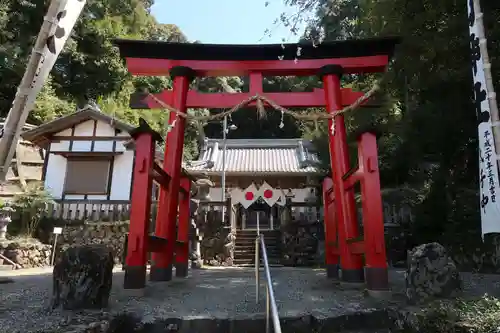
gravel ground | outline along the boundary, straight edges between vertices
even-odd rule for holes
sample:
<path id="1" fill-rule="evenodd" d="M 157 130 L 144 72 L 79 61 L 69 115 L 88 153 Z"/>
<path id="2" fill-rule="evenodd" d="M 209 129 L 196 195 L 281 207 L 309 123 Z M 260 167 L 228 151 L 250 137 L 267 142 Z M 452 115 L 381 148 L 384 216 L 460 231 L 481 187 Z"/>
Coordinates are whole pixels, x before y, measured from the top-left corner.
<path id="1" fill-rule="evenodd" d="M 122 288 L 123 274 L 119 269 L 115 271 L 110 306 L 106 311 L 88 311 L 76 313 L 59 311 L 49 312 L 47 308 L 52 287 L 51 270 L 43 269 L 28 271 L 0 271 L 0 278 L 8 275 L 15 283 L 0 284 L 0 332 L 20 332 L 25 333 L 43 331 L 67 332 L 69 328 L 102 320 L 110 313 L 132 312 L 143 317 L 144 322 L 160 318 L 247 318 L 257 315 L 262 315 L 265 308 L 265 291 L 262 278 L 258 305 L 255 301 L 256 295 L 253 269 L 226 268 L 222 269 L 192 270 L 188 279 L 175 279 L 169 282 L 148 284 L 143 297 L 132 296 Z M 365 296 L 363 286 L 353 286 L 326 279 L 323 270 L 288 268 L 272 268 L 271 270 L 280 317 L 292 317 L 311 314 L 319 318 L 340 316 L 357 312 L 381 309 L 402 299 L 404 284 L 404 274 L 400 271 L 391 271 L 392 299 L 387 301 L 379 301 Z M 483 275 L 463 273 L 466 296 L 480 296 L 486 293 L 500 298 L 500 275 Z"/>

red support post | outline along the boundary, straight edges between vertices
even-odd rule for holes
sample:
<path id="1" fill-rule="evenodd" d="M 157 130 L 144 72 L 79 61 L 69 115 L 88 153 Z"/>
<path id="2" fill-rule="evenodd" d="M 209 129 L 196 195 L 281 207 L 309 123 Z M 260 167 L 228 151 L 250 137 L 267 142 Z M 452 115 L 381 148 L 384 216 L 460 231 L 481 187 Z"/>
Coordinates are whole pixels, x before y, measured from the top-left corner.
<path id="1" fill-rule="evenodd" d="M 136 151 L 133 180 L 134 184 L 132 188 L 130 226 L 128 240 L 124 285 L 124 289 L 140 289 L 145 287 L 148 246 L 149 228 L 149 220 L 151 207 L 152 179 L 150 175 L 154 162 L 155 140 L 161 139 L 158 134 L 151 129 L 144 120 L 141 119 L 139 127 L 131 131 L 131 135 L 135 140 Z"/>
<path id="2" fill-rule="evenodd" d="M 162 238 L 167 239 L 167 244 L 172 241 L 170 236 L 169 238 L 169 226 L 167 220 L 168 211 L 167 213 L 169 193 L 168 187 L 160 187 L 160 191 L 158 201 L 158 208 L 156 216 L 155 231 L 155 235 Z M 170 278 L 168 275 L 168 270 L 161 270 L 160 267 L 168 267 L 168 262 L 166 257 L 167 247 L 165 246 L 162 252 L 153 252 L 151 255 L 151 263 L 150 280 L 155 281 L 167 281 L 171 279 L 171 268 L 170 271 Z M 167 162 L 167 152 L 169 147 L 168 143 L 172 135 L 172 130 L 167 136 L 165 147 L 165 152 L 163 168 L 171 177 Z M 176 117 L 175 113 L 171 112 L 169 115 L 169 125 L 173 122 Z M 171 178 L 170 183 L 174 180 Z M 163 274 L 167 274 L 167 276 L 161 275 Z"/>
<path id="3" fill-rule="evenodd" d="M 365 269 L 367 289 L 371 291 L 387 290 L 389 286 L 388 277 L 388 271 L 385 242 L 384 224 L 380 183 L 378 163 L 377 139 L 375 134 L 367 132 L 362 134 L 358 141 L 358 151 L 359 169 L 363 176 L 360 180 L 361 186 L 363 221 L 364 228 L 365 260 Z"/>
<path id="4" fill-rule="evenodd" d="M 166 223 L 166 210 L 167 205 L 166 201 L 169 195 L 168 192 L 168 188 L 164 186 L 160 186 L 158 200 L 158 206 L 155 223 L 155 235 L 162 238 L 167 239 L 168 235 L 168 227 Z M 155 263 L 161 260 L 162 255 L 156 252 L 151 253 L 152 267 L 155 267 Z M 172 123 L 176 117 L 175 113 L 171 112 L 169 115 L 169 124 L 173 124 Z M 169 95 L 170 99 L 165 101 L 168 105 L 172 104 L 173 95 Z M 165 145 L 165 154 L 168 148 L 167 144 L 168 139 L 172 134 L 168 133 L 167 138 Z M 165 163 L 166 159 L 164 159 L 163 169 L 168 175 L 168 169 Z"/>
<path id="5" fill-rule="evenodd" d="M 329 134 L 329 144 L 335 193 L 335 198 L 336 216 L 338 223 L 340 261 L 342 280 L 349 282 L 364 282 L 364 276 L 363 264 L 361 255 L 351 253 L 347 245 L 348 239 L 356 239 L 359 235 L 354 194 L 352 191 L 348 191 L 344 188 L 343 177 L 350 168 L 345 124 L 343 114 L 329 120 L 329 129 L 334 121 L 335 135 Z M 328 65 L 322 67 L 320 71 L 324 87 L 327 113 L 332 114 L 342 109 L 340 80 L 343 70 L 341 66 L 337 65 Z"/>
<path id="6" fill-rule="evenodd" d="M 189 178 L 183 177 L 181 180 L 181 186 L 189 191 L 180 194 L 178 226 L 177 237 L 177 241 L 175 253 L 175 257 L 176 277 L 187 277 L 188 273 L 189 249 L 190 207 L 190 193 L 189 193 L 191 182 Z"/>
<path id="7" fill-rule="evenodd" d="M 182 158 L 186 119 L 178 115 L 175 126 L 168 135 L 165 149 L 164 164 L 164 169 L 171 177 L 167 190 L 162 190 L 160 206 L 156 223 L 163 225 L 158 227 L 162 234 L 156 235 L 168 239 L 165 252 L 154 253 L 150 276 L 151 281 L 168 281 L 172 279 L 172 269 L 173 259 L 176 241 L 176 229 L 178 209 Z M 187 109 L 186 104 L 190 81 L 195 77 L 195 73 L 191 68 L 178 66 L 170 69 L 170 74 L 173 80 L 173 94 L 172 107 L 185 114 Z"/>
<path id="8" fill-rule="evenodd" d="M 327 278 L 339 278 L 339 257 L 337 251 L 337 225 L 335 219 L 335 211 L 334 204 L 330 197 L 330 191 L 333 191 L 333 182 L 331 178 L 325 178 L 323 181 L 323 196 L 324 218 L 325 242 L 325 255 Z"/>

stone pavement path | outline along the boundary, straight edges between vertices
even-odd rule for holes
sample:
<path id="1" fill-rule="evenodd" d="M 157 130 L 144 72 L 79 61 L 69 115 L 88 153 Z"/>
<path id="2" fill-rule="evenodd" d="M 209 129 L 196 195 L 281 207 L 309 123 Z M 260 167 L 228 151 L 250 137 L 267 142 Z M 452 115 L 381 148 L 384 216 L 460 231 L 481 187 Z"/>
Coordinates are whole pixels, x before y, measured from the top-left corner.
<path id="1" fill-rule="evenodd" d="M 261 280 L 259 303 L 256 305 L 255 277 L 252 269 L 231 268 L 219 269 L 195 270 L 190 271 L 190 277 L 186 279 L 174 278 L 171 282 L 149 283 L 143 297 L 132 296 L 123 290 L 123 274 L 119 268 L 115 270 L 110 306 L 106 311 L 111 313 L 132 312 L 143 317 L 144 322 L 162 318 L 248 318 L 254 316 L 262 316 L 265 309 L 265 292 L 263 276 Z M 390 305 L 401 301 L 404 284 L 404 274 L 400 271 L 391 271 L 391 280 L 394 297 L 387 301 L 376 300 L 365 295 L 363 286 L 352 286 L 327 279 L 323 270 L 291 268 L 272 268 L 271 271 L 277 303 L 281 317 L 293 317 L 311 314 L 317 318 L 340 317 L 359 312 L 381 310 Z M 0 277 L 9 276 L 15 283 L 0 284 L 0 332 L 21 332 L 25 333 L 67 327 L 100 320 L 107 314 L 100 311 L 89 311 L 74 313 L 60 311 L 48 312 L 47 308 L 52 286 L 51 275 L 52 270 L 48 268 L 28 271 L 0 271 Z M 486 292 L 494 296 L 500 297 L 500 276 L 463 274 L 467 295 L 480 296 Z"/>

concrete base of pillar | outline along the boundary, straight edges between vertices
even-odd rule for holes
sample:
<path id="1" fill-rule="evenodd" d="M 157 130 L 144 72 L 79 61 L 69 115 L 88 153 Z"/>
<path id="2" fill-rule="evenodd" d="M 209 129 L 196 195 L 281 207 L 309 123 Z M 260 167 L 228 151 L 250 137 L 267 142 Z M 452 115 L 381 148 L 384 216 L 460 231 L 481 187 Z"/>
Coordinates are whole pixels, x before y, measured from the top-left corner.
<path id="1" fill-rule="evenodd" d="M 339 265 L 337 264 L 327 264 L 326 266 L 326 270 L 327 278 L 334 279 L 338 279 L 339 277 Z"/>
<path id="2" fill-rule="evenodd" d="M 176 263 L 175 267 L 176 269 L 176 277 L 187 277 L 188 275 L 188 263 Z"/>
<path id="3" fill-rule="evenodd" d="M 145 288 L 146 282 L 146 266 L 125 266 L 124 285 L 124 289 L 141 289 Z"/>
<path id="4" fill-rule="evenodd" d="M 385 291 L 389 290 L 389 286 L 388 269 L 386 268 L 370 268 L 366 267 L 365 270 L 367 289 L 371 291 Z"/>
<path id="5" fill-rule="evenodd" d="M 152 266 L 150 270 L 150 281 L 162 282 L 163 281 L 168 281 L 172 280 L 172 265 L 167 266 L 169 267 L 162 267 Z"/>
<path id="6" fill-rule="evenodd" d="M 364 281 L 364 270 L 362 269 L 341 269 L 341 279 L 343 282 L 356 283 L 363 283 Z"/>

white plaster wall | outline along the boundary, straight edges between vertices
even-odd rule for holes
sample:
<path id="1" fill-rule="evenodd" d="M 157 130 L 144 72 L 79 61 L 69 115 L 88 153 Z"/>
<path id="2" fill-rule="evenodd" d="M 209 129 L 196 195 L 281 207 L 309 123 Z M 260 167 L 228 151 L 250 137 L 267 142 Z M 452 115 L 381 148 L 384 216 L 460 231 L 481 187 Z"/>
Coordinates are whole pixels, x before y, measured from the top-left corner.
<path id="1" fill-rule="evenodd" d="M 130 196 L 130 191 L 133 171 L 134 151 L 128 150 L 121 155 L 117 155 L 114 160 L 114 164 L 112 178 L 111 191 L 110 200 L 129 200 Z"/>
<path id="2" fill-rule="evenodd" d="M 90 120 L 75 126 L 74 136 L 92 136 L 94 129 L 94 120 Z M 115 136 L 115 128 L 104 122 L 98 120 L 96 130 L 96 136 L 101 136 L 106 137 Z M 73 141 L 72 150 L 74 152 L 86 152 L 91 151 L 92 143 L 91 139 L 84 141 Z M 99 152 L 109 152 L 113 151 L 113 141 L 109 140 L 105 141 L 94 141 L 94 151 Z M 70 143 L 69 139 L 64 141 L 56 142 L 51 143 L 51 151 L 70 151 Z M 124 152 L 126 149 L 123 144 L 126 140 L 117 140 L 115 151 L 120 152 Z M 54 135 L 59 136 L 72 136 L 72 129 L 66 129 Z M 117 135 L 117 137 L 129 137 L 128 133 L 122 132 Z"/>
<path id="3" fill-rule="evenodd" d="M 96 132 L 96 136 L 102 136 L 106 137 L 115 136 L 115 128 L 104 122 L 97 122 Z M 100 152 L 113 151 L 113 141 L 94 141 L 94 151 Z M 126 151 L 123 145 L 123 141 L 116 140 L 116 144 L 115 151 L 120 152 Z M 116 136 L 122 136 L 121 133 Z M 128 133 L 125 133 L 125 136 L 128 136 Z"/>
<path id="4" fill-rule="evenodd" d="M 67 162 L 66 158 L 60 155 L 49 154 L 47 167 L 46 172 L 44 185 L 46 190 L 51 194 L 54 199 L 61 199 L 63 191 L 66 171 Z M 55 144 L 51 142 L 50 149 L 53 150 L 52 146 Z"/>
<path id="5" fill-rule="evenodd" d="M 96 132 L 96 136 L 114 136 L 115 134 L 115 128 L 111 126 L 107 123 L 100 121 L 97 122 Z"/>
<path id="6" fill-rule="evenodd" d="M 74 135 L 77 136 L 91 136 L 93 135 L 94 127 L 94 120 L 90 120 L 79 124 L 75 127 L 75 130 Z M 72 151 L 79 152 L 84 152 L 91 151 L 92 140 L 87 140 L 89 141 L 73 141 Z"/>
<path id="7" fill-rule="evenodd" d="M 123 144 L 127 141 L 122 139 L 122 140 L 117 141 L 116 150 L 116 151 L 121 152 L 125 152 L 126 150 L 125 146 Z M 117 137 L 123 138 L 122 137 L 130 138 L 130 135 L 126 132 L 121 132 L 117 134 Z"/>
<path id="8" fill-rule="evenodd" d="M 68 128 L 58 133 L 57 134 L 57 135 L 66 136 L 71 136 L 72 134 L 72 129 L 70 128 Z"/>
<path id="9" fill-rule="evenodd" d="M 70 141 L 66 140 L 65 141 L 55 142 L 50 143 L 51 151 L 63 151 L 61 152 L 69 151 L 70 149 Z M 63 135 L 62 133 L 63 132 L 56 134 L 58 135 Z M 71 135 L 71 134 L 72 133 L 68 134 Z"/>

